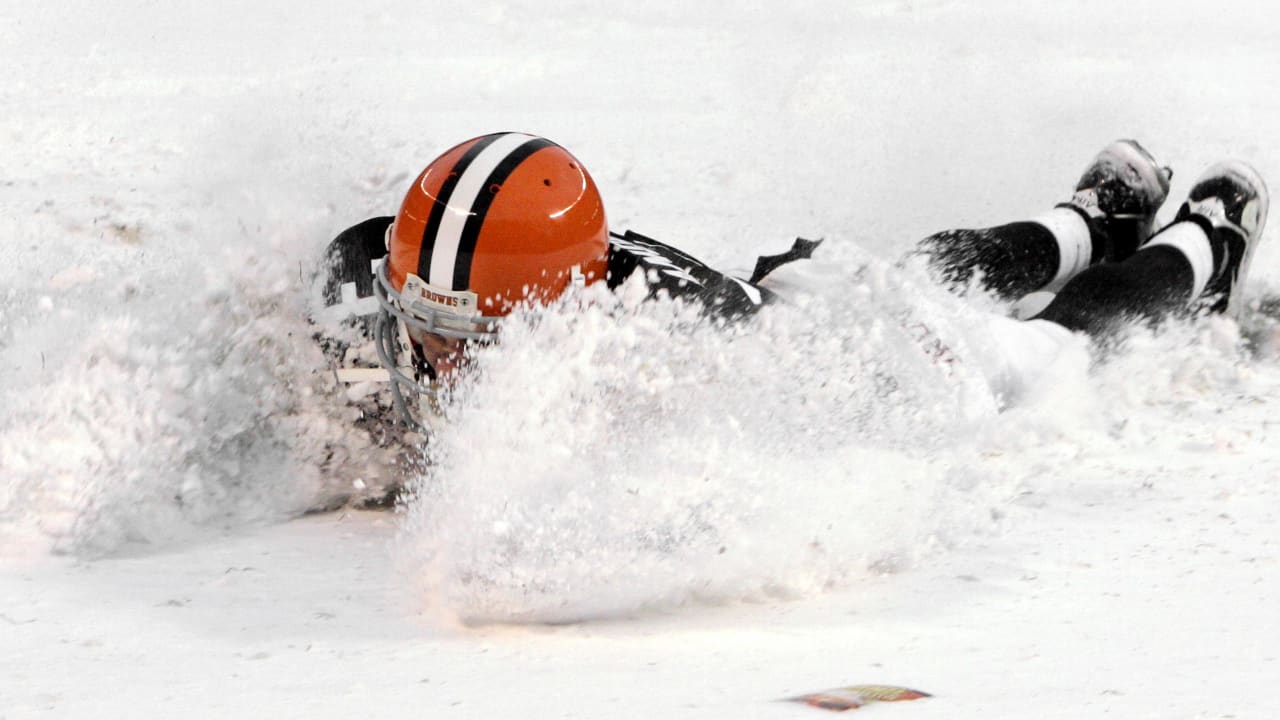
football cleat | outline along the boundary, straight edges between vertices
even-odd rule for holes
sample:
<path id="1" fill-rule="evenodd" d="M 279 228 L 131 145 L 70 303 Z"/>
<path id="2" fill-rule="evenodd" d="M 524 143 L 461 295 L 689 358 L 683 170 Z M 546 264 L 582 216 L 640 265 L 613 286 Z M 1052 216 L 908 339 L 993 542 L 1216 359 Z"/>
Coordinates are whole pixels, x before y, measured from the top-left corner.
<path id="1" fill-rule="evenodd" d="M 1225 161 L 1213 165 L 1200 176 L 1177 213 L 1176 221 L 1190 220 L 1199 222 L 1209 234 L 1214 258 L 1214 270 L 1202 297 L 1211 298 L 1209 309 L 1214 312 L 1223 312 L 1235 316 L 1240 310 L 1243 283 L 1248 274 L 1250 263 L 1265 224 L 1269 205 L 1269 194 L 1265 183 L 1255 169 L 1241 161 Z"/>
<path id="2" fill-rule="evenodd" d="M 1102 254 L 1102 261 L 1121 261 L 1132 255 L 1154 232 L 1155 215 L 1168 196 L 1172 170 L 1159 165 L 1152 155 L 1135 140 L 1121 139 L 1108 144 L 1093 160 L 1081 176 L 1071 200 L 1063 204 L 1089 217 L 1105 237 L 1106 246 Z"/>

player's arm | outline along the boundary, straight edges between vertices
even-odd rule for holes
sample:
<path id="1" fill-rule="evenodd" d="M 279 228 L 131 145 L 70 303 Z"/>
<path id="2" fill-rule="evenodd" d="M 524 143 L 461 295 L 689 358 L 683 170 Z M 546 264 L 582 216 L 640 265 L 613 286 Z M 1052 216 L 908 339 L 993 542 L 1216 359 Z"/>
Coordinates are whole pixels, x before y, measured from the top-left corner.
<path id="1" fill-rule="evenodd" d="M 341 232 L 329 244 L 324 253 L 320 270 L 325 279 L 322 289 L 325 308 L 348 305 L 352 315 L 360 316 L 377 310 L 377 305 L 373 298 L 373 264 L 386 255 L 385 232 L 395 218 L 387 216 L 368 219 Z M 369 302 L 359 303 L 367 298 Z"/>
<path id="2" fill-rule="evenodd" d="M 348 382 L 384 379 L 385 371 L 377 368 L 376 360 L 373 356 L 372 341 L 379 308 L 374 292 L 375 266 L 386 254 L 385 235 L 393 217 L 375 217 L 353 226 L 338 234 L 327 246 L 317 269 L 321 295 L 319 306 L 312 316 L 316 329 L 315 338 L 329 358 L 339 379 Z"/>
<path id="3" fill-rule="evenodd" d="M 663 294 L 702 303 L 710 312 L 728 318 L 742 317 L 753 314 L 765 305 L 777 300 L 775 293 L 757 283 L 776 268 L 795 260 L 808 257 L 820 241 L 796 240 L 791 250 L 781 254 L 759 258 L 751 279 L 738 278 L 718 271 L 679 249 L 635 232 L 629 231 L 621 234 L 611 232 L 608 283 L 611 288 L 617 287 L 639 270 L 644 272 L 644 278 L 652 296 Z"/>

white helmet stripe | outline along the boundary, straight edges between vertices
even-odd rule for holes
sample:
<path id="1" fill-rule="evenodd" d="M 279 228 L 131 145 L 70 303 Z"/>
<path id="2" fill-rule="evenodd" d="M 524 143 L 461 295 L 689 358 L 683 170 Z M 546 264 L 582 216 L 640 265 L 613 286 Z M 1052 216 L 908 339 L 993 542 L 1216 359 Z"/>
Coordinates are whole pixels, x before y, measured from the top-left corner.
<path id="1" fill-rule="evenodd" d="M 464 227 L 477 197 L 484 189 L 484 182 L 498 165 L 514 151 L 535 136 L 521 133 L 507 133 L 494 141 L 473 160 L 458 178 L 450 197 L 443 199 L 446 205 L 432 249 L 430 261 L 430 272 L 427 282 L 436 287 L 452 289 L 454 271 Z"/>

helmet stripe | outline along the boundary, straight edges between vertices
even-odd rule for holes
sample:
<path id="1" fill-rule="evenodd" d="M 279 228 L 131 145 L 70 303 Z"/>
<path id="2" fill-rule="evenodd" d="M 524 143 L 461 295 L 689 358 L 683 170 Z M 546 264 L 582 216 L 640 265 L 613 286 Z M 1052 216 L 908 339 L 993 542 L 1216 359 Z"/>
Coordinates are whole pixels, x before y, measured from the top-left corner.
<path id="1" fill-rule="evenodd" d="M 452 195 L 461 177 L 476 158 L 504 133 L 494 133 L 480 138 L 467 150 L 455 164 L 436 195 L 436 201 L 432 206 L 422 237 L 421 248 L 433 248 L 446 210 L 449 206 Z M 420 252 L 418 260 L 418 277 L 429 278 L 432 262 L 432 252 Z"/>
<path id="2" fill-rule="evenodd" d="M 424 276 L 430 285 L 455 290 L 467 290 L 465 282 L 460 286 L 454 286 L 455 270 L 464 228 L 471 218 L 470 209 L 474 207 L 478 198 L 489 184 L 487 180 L 497 167 L 516 150 L 534 138 L 524 133 L 503 133 L 494 136 L 463 168 L 461 159 L 454 170 L 456 181 L 447 198 L 442 194 L 435 209 L 441 209 L 441 216 L 433 239 L 430 235 L 424 236 L 424 247 L 431 245 L 428 273 Z"/>
<path id="3" fill-rule="evenodd" d="M 483 191 L 476 196 L 461 233 L 456 255 L 451 289 L 461 290 L 470 289 L 470 275 L 473 257 L 482 227 L 489 209 L 497 195 L 496 191 Z M 526 141 L 505 157 L 492 171 L 481 185 L 482 188 L 500 187 L 521 163 L 538 151 L 556 144 L 544 138 L 534 138 Z"/>

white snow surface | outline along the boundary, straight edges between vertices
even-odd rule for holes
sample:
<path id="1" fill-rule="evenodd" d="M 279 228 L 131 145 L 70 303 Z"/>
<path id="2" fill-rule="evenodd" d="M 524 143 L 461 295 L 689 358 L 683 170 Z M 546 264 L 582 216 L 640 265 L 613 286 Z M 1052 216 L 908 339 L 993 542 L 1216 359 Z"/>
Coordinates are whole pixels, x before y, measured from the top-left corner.
<path id="1" fill-rule="evenodd" d="M 773 699 L 853 683 L 905 684 L 935 697 L 856 711 L 882 718 L 1275 718 L 1280 667 L 1280 429 L 1280 336 L 1260 312 L 1136 332 L 1104 362 L 1067 351 L 1022 395 L 1002 398 L 979 369 L 992 363 L 989 298 L 952 298 L 898 258 L 927 233 L 1032 217 L 1065 198 L 1090 156 L 1114 137 L 1135 137 L 1176 170 L 1166 221 L 1202 167 L 1235 156 L 1280 179 L 1280 13 L 1271 3 L 918 1 L 558 3 L 114 2 L 102 7 L 55 0 L 0 4 L 0 148 L 0 717 L 525 717 L 818 718 L 822 711 Z M 827 238 L 814 261 L 777 279 L 792 301 L 739 328 L 711 328 L 678 306 L 593 295 L 513 319 L 448 406 L 449 421 L 418 465 L 376 468 L 309 335 L 310 269 L 333 234 L 370 215 L 394 213 L 410 177 L 447 146 L 498 129 L 536 132 L 569 147 L 595 175 L 615 229 L 631 228 L 683 247 L 716 266 L 741 269 L 799 236 Z M 415 492 L 398 511 L 326 511 L 376 470 L 403 474 Z M 1280 249 L 1275 227 L 1266 230 L 1246 290 L 1254 301 L 1276 293 Z"/>

